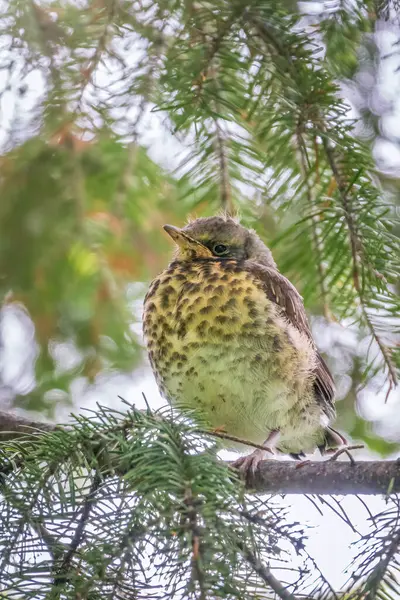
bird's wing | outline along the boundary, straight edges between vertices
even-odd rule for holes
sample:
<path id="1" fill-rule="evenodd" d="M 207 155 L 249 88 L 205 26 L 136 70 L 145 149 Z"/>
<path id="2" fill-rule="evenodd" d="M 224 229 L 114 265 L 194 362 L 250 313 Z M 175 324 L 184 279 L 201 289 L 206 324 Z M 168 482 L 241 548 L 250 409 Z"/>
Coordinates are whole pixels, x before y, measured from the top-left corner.
<path id="1" fill-rule="evenodd" d="M 315 380 L 314 387 L 318 399 L 323 406 L 324 410 L 329 417 L 333 418 L 335 414 L 334 403 L 335 387 L 333 379 L 325 362 L 316 348 L 301 296 L 289 280 L 276 270 L 262 265 L 251 263 L 248 267 L 251 272 L 255 275 L 260 282 L 269 300 L 273 302 L 281 308 L 282 312 L 291 324 L 301 332 L 305 333 L 315 348 L 316 352 L 317 363 L 315 369 Z"/>

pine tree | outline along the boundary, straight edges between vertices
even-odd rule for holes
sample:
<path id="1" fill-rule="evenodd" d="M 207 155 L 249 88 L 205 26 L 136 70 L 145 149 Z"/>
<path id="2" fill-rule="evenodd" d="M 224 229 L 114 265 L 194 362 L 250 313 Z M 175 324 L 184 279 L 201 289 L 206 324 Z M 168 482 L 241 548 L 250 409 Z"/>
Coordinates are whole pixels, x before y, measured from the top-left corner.
<path id="1" fill-rule="evenodd" d="M 254 227 L 272 249 L 280 268 L 301 291 L 337 381 L 352 380 L 339 407 L 339 419 L 351 437 L 383 456 L 398 449 L 398 444 L 380 439 L 354 411 L 354 401 L 363 390 L 387 400 L 395 397 L 400 365 L 398 179 L 372 158 L 385 106 L 373 107 L 360 83 L 363 73 L 375 78 L 384 60 L 391 60 L 394 78 L 398 77 L 396 40 L 388 57 L 381 53 L 381 31 L 399 36 L 398 2 L 341 2 L 327 10 L 313 2 L 304 7 L 290 0 L 215 1 L 151 2 L 120 0 L 55 1 L 10 0 L 0 17 L 2 101 L 0 236 L 0 392 L 10 403 L 54 416 L 56 405 L 72 403 L 74 385 L 81 379 L 88 388 L 109 374 L 129 374 L 143 356 L 132 313 L 141 302 L 149 278 L 164 266 L 169 243 L 161 237 L 164 222 L 182 223 L 190 212 L 202 215 L 240 210 L 244 224 Z M 217 457 L 219 438 L 197 421 L 171 411 L 122 405 L 121 412 L 99 405 L 90 416 L 78 415 L 65 426 L 47 425 L 0 412 L 0 590 L 5 598 L 59 599 L 178 598 L 385 599 L 399 598 L 399 490 L 397 461 L 316 463 L 298 469 L 288 461 L 263 465 L 254 489 L 246 489 L 228 464 Z M 289 519 L 277 493 L 313 494 L 387 494 L 387 507 L 375 516 L 360 497 L 371 518 L 369 533 L 359 536 L 359 554 L 345 590 L 335 590 L 306 549 L 307 527 Z M 354 350 L 323 341 L 336 335 L 340 323 L 349 328 L 360 346 Z M 351 528 L 352 524 L 336 497 L 310 496 L 326 512 L 337 511 Z M 10 350 L 9 329 L 18 326 L 27 341 L 16 358 Z"/>

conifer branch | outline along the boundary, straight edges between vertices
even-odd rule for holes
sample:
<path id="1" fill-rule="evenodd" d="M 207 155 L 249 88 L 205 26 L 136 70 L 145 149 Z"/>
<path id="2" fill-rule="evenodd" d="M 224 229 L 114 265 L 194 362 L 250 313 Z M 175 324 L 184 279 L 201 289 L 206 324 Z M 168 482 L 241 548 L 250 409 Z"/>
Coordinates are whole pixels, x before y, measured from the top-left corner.
<path id="1" fill-rule="evenodd" d="M 186 507 L 187 525 L 191 535 L 192 553 L 192 579 L 198 582 L 200 593 L 199 600 L 206 600 L 207 596 L 204 578 L 203 565 L 203 556 L 201 534 L 198 522 L 196 507 L 191 488 L 187 487 L 185 494 L 185 498 L 184 500 Z"/>
<path id="2" fill-rule="evenodd" d="M 329 460 L 313 461 L 300 465 L 294 461 L 285 461 L 269 459 L 260 463 L 250 488 L 262 493 L 287 494 L 311 494 L 328 495 L 339 494 L 343 495 L 370 494 L 395 494 L 400 493 L 400 461 L 367 461 L 333 462 Z M 43 433 L 55 431 L 63 426 L 33 421 L 0 411 L 0 441 L 9 441 L 23 437 L 38 436 Z M 114 464 L 110 456 L 109 472 L 117 472 L 121 476 L 125 474 L 118 461 Z M 125 432 L 129 429 L 131 424 L 130 420 L 125 420 L 112 429 Z M 0 467 L 4 476 L 8 476 L 11 467 L 8 463 Z M 93 440 L 94 453 L 98 451 L 100 437 Z M 215 433 L 202 430 L 202 434 L 215 437 Z M 157 415 L 158 420 L 163 418 Z M 225 433 L 220 436 L 225 438 Z"/>
<path id="3" fill-rule="evenodd" d="M 391 358 L 389 349 L 385 344 L 376 330 L 368 313 L 360 280 L 360 265 L 361 261 L 360 252 L 362 248 L 362 242 L 359 238 L 349 202 L 347 186 L 340 174 L 340 169 L 337 163 L 333 149 L 329 146 L 329 140 L 326 134 L 327 132 L 323 129 L 324 135 L 322 137 L 324 149 L 334 177 L 336 181 L 337 187 L 342 204 L 348 229 L 350 246 L 353 266 L 353 284 L 358 296 L 363 317 L 374 339 L 378 346 L 389 374 L 389 387 L 388 394 L 397 384 L 398 380 L 395 366 Z"/>
<path id="4" fill-rule="evenodd" d="M 311 220 L 311 229 L 315 254 L 317 261 L 317 265 L 321 295 L 323 306 L 324 315 L 327 320 L 330 320 L 331 316 L 328 300 L 328 292 L 326 288 L 325 280 L 326 270 L 323 264 L 322 257 L 322 247 L 318 230 L 318 218 L 316 215 L 312 215 Z M 302 175 L 305 182 L 308 204 L 310 209 L 312 209 L 314 205 L 314 200 L 312 186 L 310 182 L 310 175 L 311 175 L 307 149 L 299 126 L 299 130 L 297 133 L 297 140 L 300 157 L 300 163 Z"/>
<path id="5" fill-rule="evenodd" d="M 226 153 L 224 134 L 220 124 L 218 118 L 214 118 L 216 137 L 215 141 L 216 143 L 216 149 L 219 160 L 220 174 L 220 186 L 221 208 L 228 214 L 233 214 L 234 210 L 232 199 L 231 188 L 229 178 L 228 163 Z"/>
<path id="6" fill-rule="evenodd" d="M 130 131 L 133 138 L 128 147 L 127 159 L 125 167 L 123 170 L 114 195 L 112 203 L 118 216 L 122 216 L 122 208 L 129 186 L 130 177 L 134 169 L 136 160 L 138 153 L 138 141 L 139 133 L 138 129 L 150 100 L 154 88 L 156 67 L 164 48 L 164 43 L 159 41 L 156 45 L 153 42 L 153 47 L 149 50 L 150 54 L 148 64 L 148 71 L 145 78 L 144 88 L 142 92 L 142 97 L 139 105 L 137 114 L 132 124 Z M 162 11 L 158 11 L 157 16 L 164 21 L 159 29 L 160 40 L 164 40 L 164 34 L 168 21 Z"/>
<path id="7" fill-rule="evenodd" d="M 352 278 L 353 286 L 360 304 L 361 317 L 368 328 L 379 349 L 388 372 L 389 387 L 387 396 L 397 384 L 398 379 L 395 365 L 392 359 L 390 350 L 383 340 L 369 315 L 361 277 L 362 269 L 366 267 L 376 274 L 375 265 L 371 265 L 364 249 L 363 240 L 358 231 L 351 204 L 347 178 L 343 177 L 333 149 L 330 145 L 329 132 L 325 119 L 317 103 L 313 102 L 313 112 L 307 103 L 309 118 L 320 133 L 328 166 L 332 173 L 335 181 L 344 215 L 348 234 L 349 247 L 352 263 Z M 266 49 L 271 55 L 284 58 L 285 62 L 279 67 L 282 71 L 281 76 L 289 84 L 290 78 L 298 85 L 298 89 L 302 90 L 300 75 L 289 51 L 281 42 L 273 28 L 267 23 L 261 20 L 257 15 L 247 11 L 244 16 L 257 35 L 264 42 Z M 311 172 L 306 166 L 306 173 Z"/>
<path id="8" fill-rule="evenodd" d="M 86 68 L 82 68 L 81 73 L 81 83 L 82 83 L 76 105 L 76 114 L 79 115 L 82 111 L 82 102 L 85 91 L 88 85 L 92 83 L 93 75 L 98 66 L 107 47 L 109 31 L 117 12 L 117 0 L 112 0 L 106 4 L 108 4 L 106 19 L 102 32 L 97 42 L 94 53 L 88 62 Z"/>
<path id="9" fill-rule="evenodd" d="M 40 7 L 32 0 L 30 0 L 28 9 L 33 26 L 36 30 L 40 46 L 44 56 L 48 57 L 49 63 L 49 70 L 54 88 L 60 91 L 62 87 L 60 74 L 56 66 L 54 58 L 54 52 L 49 40 L 53 37 L 59 37 L 62 33 L 57 24 L 53 23 L 46 10 Z M 65 111 L 65 106 L 63 102 L 60 106 L 61 112 Z"/>
<path id="10" fill-rule="evenodd" d="M 212 41 L 208 46 L 205 61 L 201 72 L 206 75 L 207 75 L 212 66 L 214 59 L 221 47 L 224 40 L 230 32 L 233 26 L 249 8 L 240 0 L 236 4 L 236 5 L 232 10 L 230 17 L 224 21 L 223 25 L 218 28 L 218 32 L 214 37 Z M 206 41 L 204 37 L 202 41 Z"/>
<path id="11" fill-rule="evenodd" d="M 57 426 L 56 424 L 39 421 L 35 421 L 21 416 L 19 415 L 0 410 L 0 442 L 17 439 L 19 437 L 24 436 L 39 435 L 45 432 L 54 431 Z"/>
<path id="12" fill-rule="evenodd" d="M 89 493 L 86 497 L 82 508 L 81 515 L 72 540 L 68 549 L 65 554 L 60 567 L 54 578 L 54 586 L 59 589 L 62 586 L 68 581 L 70 574 L 72 561 L 83 539 L 85 529 L 87 525 L 96 495 L 101 483 L 101 479 L 100 474 L 96 473 L 91 484 Z"/>
<path id="13" fill-rule="evenodd" d="M 281 600 L 296 600 L 296 596 L 289 592 L 285 586 L 273 575 L 269 568 L 262 564 L 262 562 L 255 556 L 253 552 L 238 540 L 237 544 L 239 549 L 251 567 L 257 574 L 275 593 Z"/>
<path id="14" fill-rule="evenodd" d="M 37 534 L 39 539 L 43 541 L 48 551 L 52 558 L 53 562 L 56 562 L 61 557 L 63 553 L 67 551 L 67 546 L 54 536 L 41 521 L 41 517 L 33 515 L 31 509 L 26 506 L 22 507 L 20 499 L 12 490 L 7 487 L 7 489 L 1 489 L 3 495 L 10 504 L 18 510 L 22 511 L 24 520 L 24 525 L 29 525 Z"/>
<path id="15" fill-rule="evenodd" d="M 5 550 L 1 556 L 2 560 L 0 564 L 0 574 L 4 572 L 4 570 L 9 563 L 10 558 L 20 536 L 27 525 L 31 525 L 36 532 L 38 531 L 37 523 L 32 522 L 32 513 L 39 499 L 42 490 L 48 480 L 54 473 L 57 466 L 56 464 L 52 464 L 43 475 L 35 492 L 28 506 L 24 506 L 20 514 L 19 522 L 17 528 L 16 533 L 12 541 L 8 543 Z M 43 540 L 48 545 L 50 554 L 55 555 L 55 548 L 47 535 L 47 539 L 43 538 Z M 1 465 L 0 467 L 0 483 L 2 478 Z M 7 495 L 9 492 L 7 489 Z M 44 533 L 42 529 L 41 533 Z"/>
<path id="16" fill-rule="evenodd" d="M 373 527 L 369 532 L 362 536 L 359 543 L 360 551 L 354 562 L 357 565 L 350 577 L 349 596 L 355 600 L 361 600 L 365 598 L 398 598 L 400 590 L 398 576 L 400 569 L 399 551 L 400 547 L 400 534 L 399 521 L 400 517 L 398 497 L 393 497 L 387 503 L 387 508 L 372 519 Z M 364 582 L 359 586 L 360 581 Z"/>
<path id="17" fill-rule="evenodd" d="M 266 460 L 260 462 L 251 487 L 258 492 L 285 494 L 349 495 L 395 494 L 400 492 L 400 461 L 363 461 L 347 462 L 341 461 L 333 462 L 328 460 L 318 461 L 311 461 L 302 465 L 287 461 Z"/>
<path id="18" fill-rule="evenodd" d="M 377 597 L 379 590 L 387 577 L 389 568 L 391 563 L 396 561 L 396 556 L 399 552 L 400 542 L 400 530 L 399 528 L 394 532 L 390 530 L 385 538 L 383 545 L 383 550 L 380 556 L 380 559 L 364 584 L 364 590 L 367 591 L 371 598 Z"/>
<path id="19" fill-rule="evenodd" d="M 224 132 L 221 125 L 219 116 L 220 112 L 220 108 L 218 100 L 218 96 L 221 90 L 219 82 L 219 69 L 218 65 L 214 59 L 220 47 L 225 36 L 230 30 L 237 17 L 234 10 L 231 17 L 221 29 L 210 45 L 208 42 L 209 36 L 199 22 L 198 27 L 201 34 L 203 46 L 208 47 L 207 58 L 207 66 L 202 72 L 202 78 L 206 79 L 211 78 L 215 96 L 211 103 L 212 113 L 212 118 L 215 127 L 214 140 L 214 148 L 218 160 L 219 170 L 219 178 L 220 200 L 222 210 L 228 214 L 232 215 L 234 211 L 229 173 L 228 157 L 226 151 L 226 141 Z M 201 90 L 202 84 L 199 85 Z"/>

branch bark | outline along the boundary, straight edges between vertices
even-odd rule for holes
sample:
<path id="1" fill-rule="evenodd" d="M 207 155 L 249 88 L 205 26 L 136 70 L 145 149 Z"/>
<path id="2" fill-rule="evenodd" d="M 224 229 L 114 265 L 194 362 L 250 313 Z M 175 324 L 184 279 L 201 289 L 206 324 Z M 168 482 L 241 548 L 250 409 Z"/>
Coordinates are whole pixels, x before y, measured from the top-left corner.
<path id="1" fill-rule="evenodd" d="M 6 412 L 0 410 L 0 442 L 2 442 L 15 439 L 22 436 L 44 434 L 42 433 L 54 431 L 57 427 L 57 425 L 53 423 L 49 423 L 31 420 L 16 414 Z"/>
<path id="2" fill-rule="evenodd" d="M 327 459 L 320 461 L 311 461 L 301 465 L 295 461 L 289 461 L 269 459 L 260 463 L 249 488 L 258 492 L 266 493 L 281 494 L 355 495 L 360 494 L 372 495 L 400 493 L 400 459 L 393 461 L 337 461 L 333 462 Z M 38 436 L 44 433 L 53 431 L 64 426 L 50 423 L 34 421 L 15 414 L 0 411 L 0 442 L 28 436 Z"/>
<path id="3" fill-rule="evenodd" d="M 251 487 L 258 492 L 284 494 L 350 495 L 364 494 L 371 495 L 400 493 L 400 460 L 394 461 L 382 461 L 334 462 L 327 460 L 307 463 L 303 465 L 294 462 L 273 460 L 267 460 L 260 462 Z"/>
<path id="4" fill-rule="evenodd" d="M 250 549 L 240 542 L 238 542 L 238 547 L 246 560 L 261 579 L 273 590 L 277 597 L 283 600 L 297 600 L 296 596 L 289 592 L 285 586 L 273 575 L 269 568 L 262 564 L 260 560 L 253 554 Z"/>

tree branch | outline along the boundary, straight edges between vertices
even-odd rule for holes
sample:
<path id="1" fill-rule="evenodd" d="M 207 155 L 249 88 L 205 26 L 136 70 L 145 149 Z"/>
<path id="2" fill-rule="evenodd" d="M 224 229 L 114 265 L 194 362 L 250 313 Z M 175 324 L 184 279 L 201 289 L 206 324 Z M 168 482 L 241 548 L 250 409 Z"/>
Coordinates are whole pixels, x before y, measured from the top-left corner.
<path id="1" fill-rule="evenodd" d="M 313 461 L 303 464 L 293 461 L 285 461 L 269 459 L 261 462 L 249 487 L 257 492 L 281 494 L 355 495 L 360 494 L 375 495 L 400 493 L 400 459 L 393 461 L 372 461 L 334 462 L 330 460 Z M 59 425 L 35 421 L 13 414 L 0 411 L 0 441 L 8 441 L 22 437 L 38 436 L 44 433 L 54 431 L 65 427 Z M 215 433 L 201 430 L 202 434 L 215 436 Z"/>
<path id="2" fill-rule="evenodd" d="M 371 495 L 400 493 L 400 460 L 394 461 L 372 461 L 344 462 L 334 462 L 327 460 L 315 462 L 311 461 L 303 465 L 294 462 L 273 460 L 267 460 L 260 462 L 251 486 L 256 492 L 286 494 L 351 495 L 364 494 Z"/>
<path id="3" fill-rule="evenodd" d="M 19 415 L 2 411 L 0 409 L 0 441 L 14 440 L 15 439 L 22 436 L 33 435 L 38 435 L 47 432 L 53 431 L 57 428 L 56 424 L 30 420 Z"/>
<path id="4" fill-rule="evenodd" d="M 260 560 L 253 554 L 250 549 L 240 542 L 238 542 L 238 547 L 246 560 L 261 579 L 275 592 L 276 596 L 282 600 L 296 600 L 296 596 L 289 592 L 285 586 L 274 576 L 269 568 L 262 564 Z"/>
<path id="5" fill-rule="evenodd" d="M 312 240 L 314 248 L 317 265 L 320 291 L 323 305 L 324 316 L 329 322 L 332 318 L 328 300 L 328 292 L 325 281 L 326 277 L 326 269 L 324 265 L 322 257 L 323 253 L 323 249 L 318 224 L 318 217 L 314 214 L 311 218 L 311 224 Z M 302 131 L 303 124 L 299 122 L 297 134 L 297 141 L 301 174 L 306 186 L 307 202 L 311 210 L 315 204 L 315 198 L 314 189 L 318 182 L 319 176 L 317 164 L 317 158 L 318 146 L 315 144 L 316 158 L 316 181 L 312 184 L 310 180 L 311 172 L 310 164 L 306 144 L 303 138 Z"/>
<path id="6" fill-rule="evenodd" d="M 72 567 L 72 563 L 74 556 L 77 552 L 84 535 L 85 528 L 88 523 L 91 510 L 93 507 L 96 493 L 100 487 L 101 481 L 100 475 L 97 472 L 94 477 L 88 494 L 85 499 L 80 516 L 80 518 L 73 537 L 69 547 L 63 558 L 62 563 L 57 573 L 54 578 L 54 586 L 60 590 L 56 597 L 59 598 L 61 591 L 61 587 L 68 581 Z"/>
<path id="7" fill-rule="evenodd" d="M 229 176 L 228 160 L 227 159 L 225 141 L 224 135 L 218 118 L 214 118 L 215 128 L 215 139 L 216 151 L 219 163 L 220 177 L 220 197 L 222 209 L 228 214 L 233 215 L 234 213 L 234 208 L 232 200 L 231 188 Z"/>

